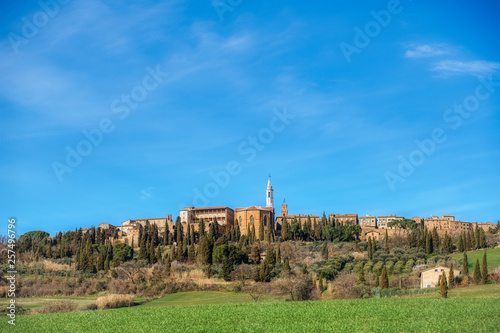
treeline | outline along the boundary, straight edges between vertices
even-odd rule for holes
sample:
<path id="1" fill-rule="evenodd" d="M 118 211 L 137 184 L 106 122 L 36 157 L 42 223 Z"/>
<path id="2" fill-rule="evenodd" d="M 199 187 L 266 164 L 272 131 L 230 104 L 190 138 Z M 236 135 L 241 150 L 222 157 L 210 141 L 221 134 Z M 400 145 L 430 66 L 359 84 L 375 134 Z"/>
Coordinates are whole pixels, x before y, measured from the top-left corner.
<path id="1" fill-rule="evenodd" d="M 467 232 L 463 232 L 457 237 L 456 244 L 456 248 L 454 245 L 453 237 L 446 232 L 444 236 L 439 236 L 436 227 L 431 231 L 426 228 L 423 229 L 417 228 L 410 230 L 407 236 L 407 245 L 411 248 L 422 248 L 427 254 L 436 253 L 446 254 L 453 253 L 455 249 L 460 252 L 468 251 L 487 247 L 486 234 L 482 228 L 477 227 L 474 229 L 468 230 Z"/>
<path id="2" fill-rule="evenodd" d="M 312 222 L 310 217 L 308 215 L 305 223 L 302 223 L 301 218 L 294 217 L 292 223 L 289 223 L 285 215 L 282 220 L 281 239 L 284 241 L 290 240 L 313 241 L 353 241 L 358 239 L 361 233 L 361 227 L 358 225 L 344 225 L 337 219 L 326 217 L 324 212 L 321 220 Z"/>

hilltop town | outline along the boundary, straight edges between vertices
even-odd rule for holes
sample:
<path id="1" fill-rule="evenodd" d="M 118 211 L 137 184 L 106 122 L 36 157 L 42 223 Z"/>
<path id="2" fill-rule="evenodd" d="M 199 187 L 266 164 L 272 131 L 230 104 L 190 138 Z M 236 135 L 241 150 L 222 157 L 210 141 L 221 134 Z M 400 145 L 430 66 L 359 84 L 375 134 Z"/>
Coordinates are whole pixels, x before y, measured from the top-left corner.
<path id="1" fill-rule="evenodd" d="M 273 188 L 269 177 L 266 192 L 266 207 L 254 206 L 233 209 L 225 206 L 203 207 L 187 207 L 179 211 L 178 221 L 173 221 L 171 213 L 165 217 L 127 220 L 118 225 L 107 223 L 102 223 L 98 226 L 109 237 L 112 244 L 124 243 L 131 246 L 138 247 L 141 228 L 148 226 L 157 228 L 160 235 L 169 234 L 173 235 L 176 227 L 176 222 L 181 224 L 184 234 L 190 230 L 199 233 L 200 224 L 202 220 L 207 233 L 212 222 L 217 221 L 223 234 L 226 228 L 231 229 L 238 225 L 242 235 L 260 235 L 263 227 L 265 236 L 268 232 L 271 238 L 278 238 L 282 233 L 285 223 L 290 227 L 294 224 L 300 225 L 300 229 L 304 229 L 314 233 L 321 221 L 326 219 L 331 226 L 335 223 L 343 225 L 360 226 L 356 233 L 358 239 L 366 241 L 370 237 L 375 240 L 383 239 L 385 235 L 404 234 L 409 230 L 407 223 L 413 221 L 416 225 L 429 230 L 436 229 L 439 235 L 443 236 L 447 233 L 452 236 L 478 228 L 482 228 L 485 232 L 496 228 L 497 224 L 490 222 L 472 222 L 455 220 L 455 216 L 451 215 L 424 217 L 415 216 L 410 218 L 396 215 L 373 216 L 369 215 L 359 216 L 355 213 L 349 213 L 343 214 L 333 213 L 328 216 L 311 215 L 307 213 L 289 214 L 287 203 L 282 203 L 280 215 L 275 214 Z M 89 232 L 92 228 L 83 228 L 82 232 Z"/>

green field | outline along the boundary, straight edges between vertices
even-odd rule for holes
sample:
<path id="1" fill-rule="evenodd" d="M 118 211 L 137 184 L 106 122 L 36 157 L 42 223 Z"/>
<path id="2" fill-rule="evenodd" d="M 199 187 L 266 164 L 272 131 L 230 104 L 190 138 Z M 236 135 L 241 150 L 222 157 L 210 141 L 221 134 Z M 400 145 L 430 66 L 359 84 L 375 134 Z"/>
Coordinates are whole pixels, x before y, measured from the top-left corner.
<path id="1" fill-rule="evenodd" d="M 500 266 L 500 246 L 495 248 L 486 250 L 487 255 L 488 271 L 491 272 L 497 267 Z M 472 273 L 477 259 L 479 260 L 480 267 L 482 267 L 482 261 L 483 255 L 485 250 L 478 250 L 472 251 L 467 252 L 468 261 L 469 265 L 469 273 Z M 452 258 L 458 261 L 458 260 L 463 258 L 463 253 L 460 253 L 451 255 L 451 259 Z"/>
<path id="2" fill-rule="evenodd" d="M 500 298 L 500 282 L 495 284 L 480 285 L 463 288 L 456 288 L 448 290 L 448 297 L 451 298 Z M 442 297 L 436 292 L 432 292 L 434 293 L 420 294 L 410 296 L 408 297 L 421 298 L 437 298 Z"/>
<path id="3" fill-rule="evenodd" d="M 189 305 L 205 305 L 228 304 L 248 303 L 253 301 L 252 297 L 248 294 L 243 293 L 208 291 L 201 292 L 182 292 L 168 295 L 162 298 L 142 304 L 138 307 L 144 308 Z M 284 301 L 284 297 L 277 297 L 265 296 L 258 299 L 259 302 Z"/>
<path id="4" fill-rule="evenodd" d="M 373 332 L 498 332 L 500 325 L 500 303 L 498 298 L 395 298 L 385 299 L 311 301 L 303 302 L 276 302 L 182 306 L 158 306 L 149 308 L 142 306 L 110 310 L 90 311 L 44 315 L 18 316 L 15 327 L 9 327 L 12 331 L 27 332 L 198 332 L 336 332 L 340 331 Z M 0 322 L 0 331 L 8 331 L 7 317 Z"/>

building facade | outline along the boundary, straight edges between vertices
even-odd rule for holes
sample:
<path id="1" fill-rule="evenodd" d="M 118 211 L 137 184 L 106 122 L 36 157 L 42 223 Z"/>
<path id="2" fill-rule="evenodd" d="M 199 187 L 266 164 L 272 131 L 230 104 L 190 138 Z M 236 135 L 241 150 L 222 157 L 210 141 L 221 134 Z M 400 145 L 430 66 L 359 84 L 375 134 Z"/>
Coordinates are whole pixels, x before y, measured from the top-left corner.
<path id="1" fill-rule="evenodd" d="M 317 215 L 301 215 L 303 214 L 295 215 L 289 215 L 289 214 L 286 203 L 283 203 L 282 206 L 281 211 L 281 215 L 277 217 L 276 218 L 276 229 L 281 230 L 283 223 L 284 218 L 286 217 L 286 221 L 291 225 L 296 220 L 302 224 L 303 227 L 306 224 L 309 219 L 313 230 L 314 224 L 318 222 L 319 220 L 319 216 Z"/>
<path id="2" fill-rule="evenodd" d="M 192 223 L 190 224 L 198 223 L 202 220 L 212 222 L 216 218 L 219 225 L 225 226 L 234 226 L 234 210 L 228 207 L 222 206 L 217 206 L 215 207 L 187 207 L 180 211 L 180 218 L 182 223 Z"/>
<path id="3" fill-rule="evenodd" d="M 358 224 L 358 214 L 330 214 L 330 218 L 343 225 L 354 225 Z"/>
<path id="4" fill-rule="evenodd" d="M 377 227 L 377 218 L 373 216 L 367 215 L 366 216 L 360 217 L 359 218 L 359 223 L 361 227 Z"/>
<path id="5" fill-rule="evenodd" d="M 431 288 L 439 286 L 439 281 L 441 278 L 442 274 L 446 274 L 447 279 L 448 278 L 450 270 L 448 267 L 442 266 L 439 266 L 425 270 L 420 273 L 421 283 L 421 288 Z M 455 277 L 461 274 L 461 270 L 454 269 L 453 272 Z"/>
<path id="6" fill-rule="evenodd" d="M 390 228 L 388 227 L 388 223 L 397 220 L 402 220 L 405 218 L 401 216 L 397 216 L 393 214 L 389 216 L 378 216 L 378 228 L 383 229 L 394 229 L 394 227 Z"/>

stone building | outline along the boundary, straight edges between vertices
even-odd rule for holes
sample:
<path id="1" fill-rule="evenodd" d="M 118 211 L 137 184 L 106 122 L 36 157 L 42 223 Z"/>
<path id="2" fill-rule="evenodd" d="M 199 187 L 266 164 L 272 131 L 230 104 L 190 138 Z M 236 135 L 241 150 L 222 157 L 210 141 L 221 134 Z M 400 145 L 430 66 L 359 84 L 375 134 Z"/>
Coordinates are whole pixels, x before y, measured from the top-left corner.
<path id="1" fill-rule="evenodd" d="M 442 274 L 446 274 L 446 277 L 448 280 L 450 268 L 443 266 L 438 266 L 423 271 L 419 273 L 421 280 L 421 288 L 431 288 L 439 286 L 439 281 L 442 275 Z M 456 277 L 461 274 L 461 270 L 454 269 L 453 272 L 454 276 Z"/>
<path id="2" fill-rule="evenodd" d="M 397 216 L 393 214 L 389 216 L 378 216 L 378 228 L 383 229 L 394 229 L 394 227 L 390 228 L 388 227 L 388 223 L 397 220 L 402 220 L 405 218 L 401 216 Z"/>
<path id="3" fill-rule="evenodd" d="M 216 206 L 214 207 L 187 207 L 180 211 L 181 222 L 184 223 L 198 224 L 201 220 L 208 221 L 212 222 L 215 217 L 219 225 L 225 226 L 227 225 L 232 227 L 234 224 L 234 210 L 228 207 L 220 206 Z"/>
<path id="4" fill-rule="evenodd" d="M 340 223 L 343 225 L 354 225 L 358 224 L 358 214 L 330 214 L 330 219 L 334 219 L 335 221 Z"/>
<path id="5" fill-rule="evenodd" d="M 241 208 L 235 208 L 234 215 L 234 219 L 238 222 L 240 229 L 242 235 L 246 235 L 248 229 L 254 227 L 255 229 L 256 236 L 260 235 L 259 234 L 260 228 L 260 221 L 262 220 L 265 229 L 272 228 L 274 233 L 274 228 L 275 213 L 273 203 L 273 191 L 271 183 L 271 179 L 269 177 L 268 182 L 266 190 L 266 207 L 254 206 L 247 207 Z"/>
<path id="6" fill-rule="evenodd" d="M 361 227 L 377 227 L 377 218 L 373 216 L 367 215 L 366 216 L 360 217 L 359 218 L 359 223 Z"/>
<path id="7" fill-rule="evenodd" d="M 289 215 L 289 214 L 286 203 L 283 203 L 282 206 L 281 211 L 281 215 L 277 217 L 276 218 L 276 229 L 281 230 L 283 224 L 283 220 L 285 216 L 287 221 L 290 225 L 296 220 L 302 224 L 303 227 L 307 222 L 307 220 L 310 219 L 312 228 L 314 228 L 314 223 L 319 221 L 319 216 L 317 215 L 305 215 L 301 214 L 295 215 Z"/>

